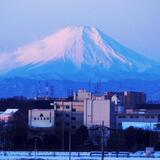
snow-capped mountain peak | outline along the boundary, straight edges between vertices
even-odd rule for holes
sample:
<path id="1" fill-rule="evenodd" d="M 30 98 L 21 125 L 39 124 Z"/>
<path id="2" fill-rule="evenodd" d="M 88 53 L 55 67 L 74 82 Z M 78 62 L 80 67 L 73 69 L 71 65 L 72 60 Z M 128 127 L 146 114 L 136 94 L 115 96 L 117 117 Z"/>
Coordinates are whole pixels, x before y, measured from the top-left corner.
<path id="1" fill-rule="evenodd" d="M 80 65 L 86 63 L 90 65 L 101 64 L 110 67 L 115 61 L 115 60 L 120 62 L 121 63 L 126 65 L 131 66 L 133 65 L 133 61 L 127 57 L 117 52 L 107 43 L 105 39 L 103 39 L 99 30 L 93 27 L 66 27 L 66 28 L 60 31 L 37 42 L 30 44 L 18 49 L 17 52 L 16 62 L 17 62 L 24 65 L 24 64 L 35 63 L 33 64 L 40 63 L 46 63 L 49 61 L 55 60 L 57 59 L 70 60 L 76 65 Z"/>
<path id="2" fill-rule="evenodd" d="M 63 30 L 62 30 L 57 33 L 47 37 L 42 40 L 39 41 L 28 45 L 19 49 L 18 52 L 17 58 L 17 62 L 24 64 L 33 63 L 37 63 L 42 62 L 40 63 L 45 63 L 49 61 L 58 59 L 60 58 L 64 60 L 67 58 L 69 58 L 73 60 L 77 64 L 83 63 L 82 62 L 84 57 L 83 56 L 83 41 L 82 37 L 83 33 L 83 28 L 81 27 L 75 28 L 77 27 L 68 27 Z"/>
<path id="3" fill-rule="evenodd" d="M 76 27 L 72 27 L 67 27 L 54 34 L 36 42 L 34 42 L 18 49 L 13 53 L 14 57 L 13 63 L 15 63 L 14 70 L 8 73 L 16 76 L 16 74 L 24 76 L 37 75 L 44 76 L 44 74 L 46 78 L 54 78 L 61 77 L 67 79 L 72 79 L 75 75 L 79 75 L 81 78 L 85 76 L 95 78 L 96 74 L 98 74 L 109 77 L 109 75 L 116 74 L 122 76 L 122 73 L 127 74 L 144 72 L 152 67 L 155 63 L 143 56 L 123 46 L 96 28 L 94 27 L 86 27 L 80 26 Z"/>

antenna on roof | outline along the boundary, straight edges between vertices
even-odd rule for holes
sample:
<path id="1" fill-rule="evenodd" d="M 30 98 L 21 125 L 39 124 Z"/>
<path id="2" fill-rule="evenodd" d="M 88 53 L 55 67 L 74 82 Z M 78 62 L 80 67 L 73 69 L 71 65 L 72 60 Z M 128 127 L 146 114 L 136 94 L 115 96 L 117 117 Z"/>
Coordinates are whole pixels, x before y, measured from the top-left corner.
<path id="1" fill-rule="evenodd" d="M 54 86 L 50 86 L 51 97 L 54 98 Z"/>
<path id="2" fill-rule="evenodd" d="M 92 82 L 91 84 L 91 79 L 89 79 L 88 86 L 89 91 L 91 92 L 91 88 Z"/>
<path id="3" fill-rule="evenodd" d="M 100 92 L 101 88 L 101 81 L 97 81 L 95 84 L 95 93 L 96 93 Z"/>
<path id="4" fill-rule="evenodd" d="M 46 95 L 45 96 L 45 100 L 48 100 L 49 98 L 49 89 L 48 80 L 46 83 L 45 89 Z"/>
<path id="5" fill-rule="evenodd" d="M 38 86 L 36 88 L 36 99 L 39 99 L 40 97 L 40 81 L 38 81 Z"/>

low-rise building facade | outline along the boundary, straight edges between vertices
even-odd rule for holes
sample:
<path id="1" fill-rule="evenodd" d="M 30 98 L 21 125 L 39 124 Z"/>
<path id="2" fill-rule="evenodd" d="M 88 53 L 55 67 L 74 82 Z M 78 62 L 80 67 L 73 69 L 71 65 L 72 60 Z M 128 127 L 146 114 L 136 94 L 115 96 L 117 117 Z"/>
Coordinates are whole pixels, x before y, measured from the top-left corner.
<path id="1" fill-rule="evenodd" d="M 71 130 L 73 131 L 77 129 L 83 125 L 83 120 L 84 106 L 84 102 L 82 101 L 55 101 L 54 103 L 55 119 L 55 129 L 58 130 Z"/>
<path id="2" fill-rule="evenodd" d="M 89 99 L 84 101 L 84 125 L 88 127 L 91 127 L 97 125 L 102 125 L 102 123 L 107 127 L 114 127 L 115 121 L 114 114 L 114 110 L 115 112 L 114 106 L 111 102 L 110 100 L 100 99 Z"/>
<path id="3" fill-rule="evenodd" d="M 156 131 L 160 130 L 159 126 L 160 122 L 160 113 L 152 112 L 153 113 L 149 112 L 144 112 L 140 111 L 142 112 L 125 113 L 122 113 L 116 114 L 116 128 L 119 129 L 126 129 L 130 127 L 140 128 L 150 130 L 156 130 Z"/>

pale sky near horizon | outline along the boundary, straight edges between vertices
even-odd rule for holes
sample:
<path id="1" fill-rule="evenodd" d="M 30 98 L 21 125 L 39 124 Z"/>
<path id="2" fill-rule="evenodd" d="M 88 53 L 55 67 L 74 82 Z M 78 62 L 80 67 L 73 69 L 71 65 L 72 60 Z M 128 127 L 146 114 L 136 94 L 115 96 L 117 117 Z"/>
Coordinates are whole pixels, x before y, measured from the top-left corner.
<path id="1" fill-rule="evenodd" d="M 127 47 L 160 62 L 160 0 L 0 0 L 0 52 L 8 52 L 13 50 L 27 43 L 38 40 L 55 32 L 67 26 L 81 25 L 82 26 L 94 26 L 98 28 L 111 37 Z"/>

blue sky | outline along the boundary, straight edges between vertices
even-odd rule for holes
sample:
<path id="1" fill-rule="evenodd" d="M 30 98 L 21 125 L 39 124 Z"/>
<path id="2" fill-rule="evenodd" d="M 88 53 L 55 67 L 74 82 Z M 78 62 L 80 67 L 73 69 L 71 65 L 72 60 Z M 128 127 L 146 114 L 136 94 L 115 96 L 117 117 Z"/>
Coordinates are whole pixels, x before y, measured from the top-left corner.
<path id="1" fill-rule="evenodd" d="M 0 0 L 0 52 L 6 52 L 11 51 L 25 44 L 42 38 L 53 33 L 66 26 L 80 25 L 93 26 L 97 27 L 104 32 L 124 45 L 155 60 L 160 61 L 160 0 Z"/>

